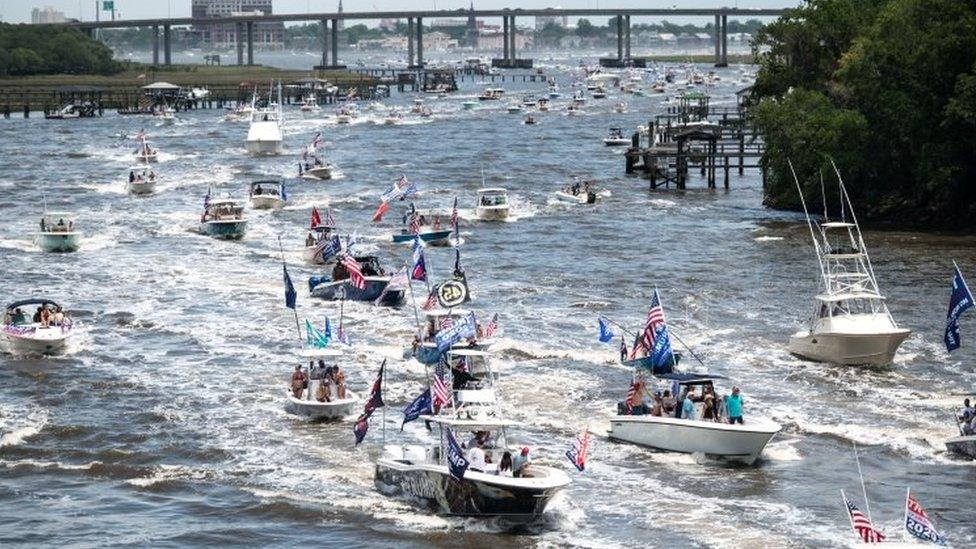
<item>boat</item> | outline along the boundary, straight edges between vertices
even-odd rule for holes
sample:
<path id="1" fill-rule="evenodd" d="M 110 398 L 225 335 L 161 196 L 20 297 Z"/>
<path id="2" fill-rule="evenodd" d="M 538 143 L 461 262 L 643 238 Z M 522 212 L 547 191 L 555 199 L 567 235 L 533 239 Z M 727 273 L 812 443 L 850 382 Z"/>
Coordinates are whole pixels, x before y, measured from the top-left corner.
<path id="1" fill-rule="evenodd" d="M 441 215 L 433 212 L 422 212 L 411 206 L 411 210 L 406 213 L 403 218 L 404 226 L 399 234 L 395 234 L 391 237 L 394 243 L 412 243 L 418 235 L 425 244 L 433 246 L 450 246 L 450 237 L 453 232 L 450 228 L 444 229 L 441 222 Z"/>
<path id="2" fill-rule="evenodd" d="M 158 160 L 158 151 L 153 147 L 151 142 L 147 140 L 144 134 L 140 133 L 139 138 L 139 144 L 137 148 L 134 152 L 135 157 L 138 162 L 146 163 L 157 162 Z"/>
<path id="3" fill-rule="evenodd" d="M 627 113 L 629 109 L 628 104 L 625 102 L 618 102 L 614 107 L 614 111 L 617 113 Z"/>
<path id="4" fill-rule="evenodd" d="M 607 93 L 605 88 L 601 84 L 592 91 L 591 95 L 593 99 L 603 99 L 607 97 Z"/>
<path id="5" fill-rule="evenodd" d="M 318 104 L 317 97 L 314 92 L 310 92 L 304 96 L 300 105 L 300 111 L 304 113 L 308 113 L 317 112 L 321 110 Z"/>
<path id="6" fill-rule="evenodd" d="M 535 107 L 538 102 L 534 97 L 530 95 L 525 95 L 527 96 L 523 96 L 522 105 L 528 108 Z"/>
<path id="7" fill-rule="evenodd" d="M 560 97 L 559 87 L 557 83 L 553 81 L 549 84 L 549 88 L 548 97 L 551 99 L 555 99 Z"/>
<path id="8" fill-rule="evenodd" d="M 59 304 L 51 300 L 42 298 L 31 298 L 14 302 L 7 305 L 0 327 L 0 331 L 12 351 L 25 354 L 57 355 L 63 352 L 74 330 L 72 321 Z M 43 319 L 43 315 L 50 315 L 46 323 Z M 28 309 L 34 306 L 38 306 L 34 312 Z"/>
<path id="9" fill-rule="evenodd" d="M 453 370 L 449 402 L 434 412 L 418 416 L 436 430 L 436 443 L 428 445 L 407 444 L 386 446 L 375 467 L 375 484 L 378 491 L 389 496 L 418 500 L 441 514 L 471 517 L 498 517 L 515 522 L 528 522 L 540 519 L 555 495 L 571 483 L 569 475 L 558 469 L 531 462 L 517 477 L 498 470 L 498 463 L 519 453 L 518 446 L 511 443 L 507 431 L 518 424 L 503 418 L 499 408 L 491 370 L 487 365 L 483 372 Z M 487 463 L 471 463 L 463 473 L 454 472 L 460 479 L 452 475 L 449 457 L 459 446 L 455 439 L 463 436 L 478 440 Z M 528 448 L 524 448 L 523 455 L 528 455 Z M 435 368 L 434 376 L 441 376 Z"/>
<path id="10" fill-rule="evenodd" d="M 522 106 L 516 102 L 512 102 L 507 105 L 506 109 L 508 113 L 512 114 L 516 114 L 522 112 Z"/>
<path id="11" fill-rule="evenodd" d="M 483 188 L 477 190 L 478 197 L 478 201 L 476 209 L 476 214 L 479 220 L 486 221 L 500 221 L 508 218 L 510 211 L 510 207 L 507 194 L 507 190 L 503 188 Z"/>
<path id="12" fill-rule="evenodd" d="M 300 365 L 308 361 L 308 367 L 304 371 L 307 381 L 301 389 L 288 388 L 286 395 L 285 411 L 289 413 L 311 421 L 320 421 L 337 420 L 349 416 L 360 401 L 359 397 L 349 389 L 345 390 L 344 398 L 339 398 L 337 386 L 330 384 L 326 386 L 329 393 L 329 401 L 318 401 L 315 396 L 324 381 L 326 369 L 333 364 L 326 366 L 326 362 L 334 364 L 345 355 L 339 348 L 309 348 L 302 350 L 299 354 Z"/>
<path id="13" fill-rule="evenodd" d="M 338 238 L 336 228 L 332 225 L 320 224 L 309 228 L 303 251 L 303 257 L 306 262 L 313 264 L 321 264 L 325 265 L 335 263 L 338 251 L 341 251 L 341 241 L 332 239 Z M 335 247 L 335 254 L 329 251 L 330 242 L 333 249 Z"/>
<path id="14" fill-rule="evenodd" d="M 77 105 L 73 103 L 67 103 L 57 110 L 44 115 L 46 119 L 64 120 L 65 119 L 76 119 L 81 117 L 81 108 Z"/>
<path id="15" fill-rule="evenodd" d="M 397 109 L 392 109 L 385 117 L 383 120 L 383 125 L 395 125 L 400 124 L 403 120 L 403 116 Z"/>
<path id="16" fill-rule="evenodd" d="M 971 435 L 967 435 L 960 429 L 960 435 L 949 438 L 945 441 L 945 445 L 948 451 L 958 455 L 967 457 L 976 461 L 976 434 Z"/>
<path id="17" fill-rule="evenodd" d="M 336 123 L 345 125 L 346 124 L 350 124 L 354 115 L 354 111 L 344 107 L 339 109 L 336 115 Z"/>
<path id="18" fill-rule="evenodd" d="M 550 100 L 547 98 L 540 98 L 537 103 L 537 107 L 540 112 L 548 112 L 550 109 Z"/>
<path id="19" fill-rule="evenodd" d="M 304 179 L 315 180 L 328 180 L 332 178 L 332 173 L 334 168 L 332 164 L 319 160 L 317 156 L 311 156 L 311 161 L 307 159 L 303 162 L 299 162 L 299 176 Z"/>
<path id="20" fill-rule="evenodd" d="M 486 88 L 482 94 L 477 98 L 481 101 L 496 100 L 500 100 L 503 96 L 505 92 L 503 88 Z"/>
<path id="21" fill-rule="evenodd" d="M 252 182 L 249 186 L 249 199 L 251 208 L 258 209 L 273 209 L 278 210 L 282 209 L 287 200 L 287 191 L 284 182 L 279 180 L 261 180 Z"/>
<path id="22" fill-rule="evenodd" d="M 575 204 L 593 204 L 597 201 L 598 193 L 590 188 L 587 181 L 582 183 L 577 183 L 559 190 L 554 193 L 554 198 L 560 201 Z"/>
<path id="23" fill-rule="evenodd" d="M 157 184 L 158 178 L 155 172 L 143 165 L 130 168 L 129 179 L 126 186 L 127 190 L 130 194 L 142 196 L 152 194 L 155 190 Z"/>
<path id="24" fill-rule="evenodd" d="M 245 142 L 245 148 L 250 155 L 280 155 L 283 150 L 283 119 L 281 105 L 281 87 L 280 82 L 269 94 L 268 104 L 264 107 L 258 108 L 256 105 L 257 97 L 252 98 L 252 111 L 250 119 L 250 125 Z"/>
<path id="25" fill-rule="evenodd" d="M 34 242 L 43 252 L 74 252 L 79 248 L 81 233 L 75 230 L 75 215 L 67 212 L 45 212 L 41 218 L 40 225 L 41 231 L 34 234 Z"/>
<path id="26" fill-rule="evenodd" d="M 153 114 L 158 118 L 166 125 L 173 125 L 176 121 L 175 110 L 171 107 L 164 107 Z"/>
<path id="27" fill-rule="evenodd" d="M 842 203 L 850 213 L 851 221 L 847 221 L 843 212 L 840 221 L 828 220 L 815 224 L 808 212 L 801 191 L 801 199 L 820 268 L 822 293 L 816 296 L 815 309 L 806 329 L 798 331 L 790 337 L 788 348 L 790 353 L 805 359 L 844 365 L 886 365 L 892 362 L 899 346 L 912 332 L 896 324 L 879 289 L 870 260 L 851 202 L 838 172 L 839 187 Z"/>
<path id="28" fill-rule="evenodd" d="M 523 122 L 526 125 L 535 125 L 537 124 L 537 120 L 531 114 L 527 114 Z"/>
<path id="29" fill-rule="evenodd" d="M 656 81 L 658 82 L 653 83 L 651 87 L 651 91 L 655 93 L 666 93 L 666 83 L 661 81 Z"/>
<path id="30" fill-rule="evenodd" d="M 604 138 L 603 143 L 604 141 L 605 146 L 611 147 L 622 146 L 627 146 L 631 144 L 631 139 L 623 135 L 621 128 L 616 127 L 610 128 L 608 137 Z"/>
<path id="31" fill-rule="evenodd" d="M 205 209 L 200 222 L 200 233 L 220 239 L 238 240 L 244 237 L 247 226 L 247 219 L 244 213 L 244 206 L 239 202 L 230 198 L 217 198 L 206 200 Z"/>
<path id="32" fill-rule="evenodd" d="M 414 114 L 423 114 L 425 107 L 423 98 L 415 98 L 413 101 L 410 112 Z"/>
<path id="33" fill-rule="evenodd" d="M 375 302 L 379 299 L 379 305 L 392 306 L 398 306 L 404 301 L 406 287 L 385 291 L 392 277 L 381 266 L 378 258 L 374 256 L 358 256 L 353 257 L 359 265 L 366 282 L 366 289 L 361 289 L 354 286 L 349 282 L 349 272 L 341 261 L 337 261 L 330 275 L 320 276 L 313 276 L 309 278 L 309 288 L 311 297 L 329 300 L 344 299 L 366 302 Z"/>
<path id="34" fill-rule="evenodd" d="M 578 116 L 583 114 L 583 102 L 575 98 L 567 107 L 567 114 L 571 116 Z"/>
<path id="35" fill-rule="evenodd" d="M 458 308 L 450 309 L 435 308 L 423 311 L 424 317 L 424 324 L 409 347 L 403 350 L 403 359 L 414 358 L 422 364 L 436 364 L 444 353 L 436 347 L 435 336 L 445 325 L 446 319 L 450 319 L 450 322 L 467 317 L 472 311 Z M 450 349 L 457 351 L 464 350 L 481 351 L 487 351 L 493 343 L 493 339 L 483 337 L 481 326 L 477 325 L 475 338 L 457 343 Z"/>
<path id="36" fill-rule="evenodd" d="M 627 410 L 626 403 L 618 403 L 618 415 L 611 418 L 609 436 L 611 440 L 627 442 L 659 450 L 689 454 L 698 454 L 711 458 L 751 465 L 758 459 L 766 445 L 782 429 L 779 424 L 763 418 L 748 417 L 743 423 L 730 424 L 721 420 L 721 410 L 717 419 L 702 419 L 706 411 L 706 405 L 702 402 L 696 402 L 694 418 L 677 418 L 665 413 L 660 416 L 648 415 L 635 415 Z M 726 378 L 718 375 L 686 373 L 671 373 L 657 376 L 661 381 L 671 382 L 670 387 L 680 387 L 682 393 L 701 387 L 700 394 L 715 394 L 713 382 Z M 675 408 L 680 409 L 680 399 Z"/>
<path id="37" fill-rule="evenodd" d="M 473 110 L 478 104 L 478 102 L 471 100 L 467 100 L 462 103 L 462 108 L 465 110 Z"/>
<path id="38" fill-rule="evenodd" d="M 249 105 L 238 105 L 235 109 L 228 108 L 224 118 L 225 121 L 232 122 L 240 121 L 245 119 L 249 119 L 254 110 L 252 106 L 248 104 Z"/>

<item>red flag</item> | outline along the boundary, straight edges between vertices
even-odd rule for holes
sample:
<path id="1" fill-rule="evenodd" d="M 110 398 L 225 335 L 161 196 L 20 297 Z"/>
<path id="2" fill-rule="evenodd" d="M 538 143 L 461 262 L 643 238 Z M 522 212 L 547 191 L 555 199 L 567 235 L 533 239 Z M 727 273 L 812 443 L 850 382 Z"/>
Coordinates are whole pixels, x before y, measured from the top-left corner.
<path id="1" fill-rule="evenodd" d="M 389 210 L 390 206 L 388 202 L 381 202 L 380 206 L 377 209 L 372 218 L 372 222 L 377 222 L 381 221 L 384 214 Z"/>
<path id="2" fill-rule="evenodd" d="M 316 228 L 321 224 L 321 220 L 320 215 L 317 209 L 313 206 L 311 214 L 310 228 Z"/>

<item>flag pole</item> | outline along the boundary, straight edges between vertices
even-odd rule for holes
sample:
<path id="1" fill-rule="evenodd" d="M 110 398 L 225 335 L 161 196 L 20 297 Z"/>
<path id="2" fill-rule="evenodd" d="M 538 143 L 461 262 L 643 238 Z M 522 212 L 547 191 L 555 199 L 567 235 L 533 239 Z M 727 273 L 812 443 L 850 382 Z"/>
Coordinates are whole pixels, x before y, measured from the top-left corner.
<path id="1" fill-rule="evenodd" d="M 384 448 L 386 441 L 386 404 L 384 403 L 382 410 L 382 437 Z M 386 385 L 386 378 L 385 361 L 384 364 L 381 368 L 381 394 L 385 393 Z"/>
<path id="2" fill-rule="evenodd" d="M 298 338 L 303 347 L 305 343 L 302 338 L 300 325 L 299 320 L 297 314 L 297 306 L 292 309 L 296 326 Z M 286 265 L 283 250 L 283 246 L 281 241 L 281 237 L 282 236 L 278 235 L 278 239 L 280 255 L 282 264 L 284 270 L 286 270 Z"/>
<path id="3" fill-rule="evenodd" d="M 848 515 L 851 526 L 853 532 L 857 535 L 857 531 L 854 525 L 853 518 L 850 507 L 848 505 L 848 500 L 845 493 L 843 489 L 841 489 L 841 494 L 844 501 L 844 505 Z"/>
<path id="4" fill-rule="evenodd" d="M 903 523 L 907 529 L 908 513 L 908 509 L 910 497 L 910 486 L 906 488 L 906 494 L 905 509 Z"/>
<path id="5" fill-rule="evenodd" d="M 870 507 L 869 501 L 866 492 L 866 488 L 862 472 L 857 449 L 856 442 L 852 441 L 857 467 L 858 472 L 862 489 L 862 493 L 865 501 L 865 507 L 868 518 L 873 524 L 873 520 L 871 516 Z"/>
<path id="6" fill-rule="evenodd" d="M 655 285 L 655 295 L 661 308 L 662 318 L 664 319 L 665 329 L 667 329 L 667 323 L 664 311 L 663 301 L 660 297 L 660 295 L 657 287 Z M 677 367 L 677 361 L 674 354 L 673 346 L 669 345 L 672 362 L 672 368 Z M 697 360 L 704 365 L 704 363 L 696 356 L 696 360 Z M 689 347 L 689 351 L 694 356 Z M 650 348 L 648 351 L 651 352 Z M 683 346 L 685 344 L 682 342 Z M 670 333 L 670 329 L 668 332 Z"/>

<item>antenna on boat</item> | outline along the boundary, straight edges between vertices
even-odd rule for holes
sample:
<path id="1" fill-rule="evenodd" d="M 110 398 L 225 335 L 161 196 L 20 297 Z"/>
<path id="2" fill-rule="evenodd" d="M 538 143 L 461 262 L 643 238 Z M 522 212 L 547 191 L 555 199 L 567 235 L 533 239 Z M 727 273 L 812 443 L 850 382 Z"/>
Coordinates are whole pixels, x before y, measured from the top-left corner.
<path id="1" fill-rule="evenodd" d="M 793 177 L 806 218 L 807 223 L 816 251 L 821 272 L 822 280 L 826 280 L 826 275 L 820 245 L 817 239 L 805 200 L 802 188 L 800 184 L 792 162 L 788 157 L 787 161 Z"/>
<path id="2" fill-rule="evenodd" d="M 828 214 L 826 199 L 824 181 L 823 175 L 822 170 L 818 170 L 820 178 L 821 192 L 822 196 L 822 200 L 824 211 L 824 220 L 826 221 L 829 219 Z"/>
<path id="3" fill-rule="evenodd" d="M 845 202 L 850 211 L 857 234 L 857 245 L 860 252 L 864 256 L 867 269 L 870 274 L 871 282 L 876 292 L 880 293 L 877 285 L 876 278 L 870 258 L 866 248 L 856 215 L 839 170 L 831 157 L 828 157 L 838 179 L 841 197 L 842 215 Z M 891 319 L 890 311 L 888 315 Z M 894 323 L 893 317 L 892 322 Z"/>
<path id="4" fill-rule="evenodd" d="M 865 501 L 865 508 L 869 521 L 873 522 L 871 515 L 870 506 L 866 491 L 864 479 L 862 472 L 857 449 L 856 442 L 852 440 L 852 442 L 857 468 L 862 489 L 862 493 Z"/>

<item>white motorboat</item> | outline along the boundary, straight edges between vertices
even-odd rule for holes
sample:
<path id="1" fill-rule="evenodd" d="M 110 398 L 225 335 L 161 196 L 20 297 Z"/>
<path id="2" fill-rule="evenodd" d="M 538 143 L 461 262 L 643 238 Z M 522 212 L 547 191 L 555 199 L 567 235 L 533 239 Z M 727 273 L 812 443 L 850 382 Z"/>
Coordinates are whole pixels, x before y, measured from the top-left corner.
<path id="1" fill-rule="evenodd" d="M 400 124 L 403 120 L 403 116 L 398 110 L 392 109 L 385 117 L 383 120 L 383 125 L 396 125 Z"/>
<path id="2" fill-rule="evenodd" d="M 485 360 L 485 369 L 453 370 L 449 403 L 443 405 L 436 414 L 420 415 L 419 418 L 437 427 L 439 442 L 431 445 L 388 445 L 375 467 L 375 485 L 381 493 L 423 501 L 443 514 L 476 517 L 500 516 L 510 520 L 531 521 L 541 517 L 554 496 L 572 482 L 567 474 L 556 468 L 531 463 L 514 476 L 498 468 L 501 462 L 508 462 L 519 452 L 509 439 L 507 430 L 516 424 L 501 417 L 498 409 L 492 373 Z M 460 460 L 461 456 L 454 453 L 451 439 L 470 437 L 469 446 L 479 445 L 478 456 L 484 455 L 484 463 L 479 459 L 470 463 L 458 479 L 453 476 L 449 459 Z M 445 379 L 447 367 L 442 365 L 434 369 L 434 375 Z M 476 454 L 470 447 L 464 460 Z"/>
<path id="3" fill-rule="evenodd" d="M 522 107 L 518 102 L 513 102 L 509 103 L 506 109 L 508 113 L 515 114 L 522 112 Z"/>
<path id="4" fill-rule="evenodd" d="M 976 434 L 970 435 L 965 435 L 960 429 L 960 435 L 949 438 L 945 442 L 946 448 L 950 452 L 976 460 Z"/>
<path id="5" fill-rule="evenodd" d="M 321 110 L 318 104 L 317 96 L 314 92 L 310 92 L 304 96 L 300 105 L 300 111 L 304 113 L 310 113 L 317 112 Z"/>
<path id="6" fill-rule="evenodd" d="M 327 162 L 324 163 L 316 157 L 312 157 L 312 160 L 299 163 L 299 176 L 304 179 L 317 180 L 327 180 L 332 179 L 333 165 Z"/>
<path id="7" fill-rule="evenodd" d="M 353 110 L 343 107 L 338 110 L 336 114 L 336 123 L 344 125 L 350 124 L 355 114 Z"/>
<path id="8" fill-rule="evenodd" d="M 631 144 L 631 139 L 625 136 L 624 135 L 621 128 L 616 127 L 610 128 L 608 137 L 604 138 L 603 142 L 607 147 L 627 146 Z"/>
<path id="9" fill-rule="evenodd" d="M 223 119 L 228 122 L 235 122 L 249 119 L 254 109 L 249 103 L 248 105 L 239 105 L 233 109 L 228 109 Z"/>
<path id="10" fill-rule="evenodd" d="M 505 90 L 502 88 L 486 88 L 482 94 L 477 98 L 481 101 L 496 100 L 500 100 L 504 96 Z"/>
<path id="11" fill-rule="evenodd" d="M 200 233 L 219 239 L 238 240 L 244 237 L 247 225 L 247 219 L 244 213 L 244 206 L 239 202 L 230 198 L 222 199 L 208 199 L 205 204 L 205 210 L 200 221 Z"/>
<path id="12" fill-rule="evenodd" d="M 69 339 L 73 333 L 73 324 L 70 318 L 56 302 L 41 298 L 33 298 L 19 301 L 7 305 L 0 327 L 0 331 L 11 350 L 17 353 L 36 355 L 55 355 L 63 352 Z M 36 311 L 32 311 L 28 308 L 37 305 Z"/>
<path id="13" fill-rule="evenodd" d="M 126 186 L 127 190 L 130 194 L 141 196 L 152 194 L 155 190 L 158 179 L 157 173 L 145 166 L 137 166 L 130 169 L 129 179 Z"/>
<path id="14" fill-rule="evenodd" d="M 303 251 L 303 259 L 310 264 L 326 265 L 335 263 L 342 247 L 341 242 L 336 234 L 336 226 L 326 223 L 314 226 L 309 228 Z"/>
<path id="15" fill-rule="evenodd" d="M 567 107 L 567 114 L 571 116 L 578 116 L 583 114 L 583 108 L 584 102 L 578 99 L 573 99 Z"/>
<path id="16" fill-rule="evenodd" d="M 540 112 L 548 112 L 550 109 L 550 100 L 547 98 L 540 98 L 537 103 L 537 107 Z"/>
<path id="17" fill-rule="evenodd" d="M 703 455 L 709 458 L 738 462 L 750 465 L 754 463 L 770 440 L 781 430 L 781 425 L 766 419 L 751 417 L 745 418 L 743 423 L 730 424 L 723 420 L 721 413 L 713 419 L 702 419 L 705 414 L 704 403 L 695 403 L 695 417 L 687 418 L 647 415 L 630 415 L 622 403 L 618 408 L 618 415 L 611 418 L 609 437 L 614 440 L 628 442 L 664 451 Z M 701 386 L 702 393 L 711 388 L 714 380 L 724 378 L 709 375 L 672 373 L 659 376 L 662 380 L 674 380 L 683 390 Z"/>
<path id="18" fill-rule="evenodd" d="M 591 95 L 593 99 L 603 99 L 607 97 L 607 92 L 605 88 L 601 85 L 595 88 L 592 92 Z"/>
<path id="19" fill-rule="evenodd" d="M 168 125 L 173 125 L 177 119 L 175 115 L 175 110 L 170 107 L 165 107 L 158 112 L 155 116 L 161 120 L 163 124 Z"/>
<path id="20" fill-rule="evenodd" d="M 523 96 L 522 105 L 526 108 L 531 108 L 536 106 L 538 102 L 533 96 L 527 95 Z"/>
<path id="21" fill-rule="evenodd" d="M 629 109 L 629 105 L 625 102 L 618 102 L 614 107 L 614 111 L 617 113 L 622 113 L 620 114 L 627 113 Z"/>
<path id="22" fill-rule="evenodd" d="M 582 183 L 577 183 L 559 190 L 554 193 L 554 198 L 559 201 L 574 204 L 593 204 L 597 201 L 598 195 L 596 191 L 591 189 L 587 181 Z"/>
<path id="23" fill-rule="evenodd" d="M 478 198 L 478 203 L 476 209 L 476 214 L 479 220 L 486 221 L 499 221 L 507 219 L 510 211 L 510 207 L 507 194 L 507 190 L 503 188 L 484 188 L 477 190 Z"/>
<path id="24" fill-rule="evenodd" d="M 651 91 L 655 93 L 666 93 L 666 83 L 662 81 L 658 81 L 653 83 L 651 87 Z"/>
<path id="25" fill-rule="evenodd" d="M 848 195 L 838 172 L 839 188 L 842 202 L 850 213 L 851 221 L 833 221 L 825 220 L 815 226 L 800 192 L 821 273 L 822 293 L 816 296 L 816 306 L 807 329 L 799 331 L 790 338 L 788 348 L 792 354 L 811 360 L 847 365 L 869 364 L 884 365 L 891 363 L 899 346 L 910 335 L 911 331 L 897 326 L 879 290 L 867 250 Z"/>
<path id="26" fill-rule="evenodd" d="M 310 348 L 301 350 L 300 359 L 308 362 L 308 366 L 304 371 L 306 382 L 303 387 L 294 386 L 288 389 L 285 410 L 289 413 L 313 421 L 339 420 L 351 415 L 360 401 L 359 397 L 352 391 L 345 389 L 343 398 L 340 398 L 339 389 L 335 384 L 326 382 L 326 372 L 329 367 L 324 363 L 329 362 L 334 363 L 343 356 L 343 352 L 336 348 Z M 318 400 L 320 395 L 324 400 Z"/>
<path id="27" fill-rule="evenodd" d="M 414 114 L 423 114 L 425 107 L 423 98 L 415 98 L 411 107 L 410 112 Z"/>
<path id="28" fill-rule="evenodd" d="M 250 155 L 280 155 L 283 150 L 283 119 L 281 105 L 281 87 L 280 83 L 269 94 L 268 103 L 265 107 L 257 108 L 256 103 L 256 96 L 252 101 L 252 112 L 249 130 L 245 142 L 245 148 Z"/>
<path id="29" fill-rule="evenodd" d="M 40 232 L 34 234 L 34 242 L 43 252 L 75 252 L 80 246 L 81 232 L 75 230 L 75 215 L 67 212 L 46 212 L 41 216 L 40 227 Z"/>
<path id="30" fill-rule="evenodd" d="M 251 207 L 255 209 L 273 209 L 278 210 L 282 209 L 287 201 L 287 190 L 284 182 L 279 180 L 262 180 L 253 182 L 249 186 L 249 197 Z"/>
<path id="31" fill-rule="evenodd" d="M 465 110 L 472 110 L 478 105 L 478 101 L 468 100 L 462 103 L 462 108 Z"/>
<path id="32" fill-rule="evenodd" d="M 139 138 L 139 144 L 137 148 L 134 152 L 135 157 L 138 162 L 146 163 L 157 162 L 158 160 L 158 151 L 153 146 L 151 142 L 147 140 L 144 134 L 140 134 Z"/>

